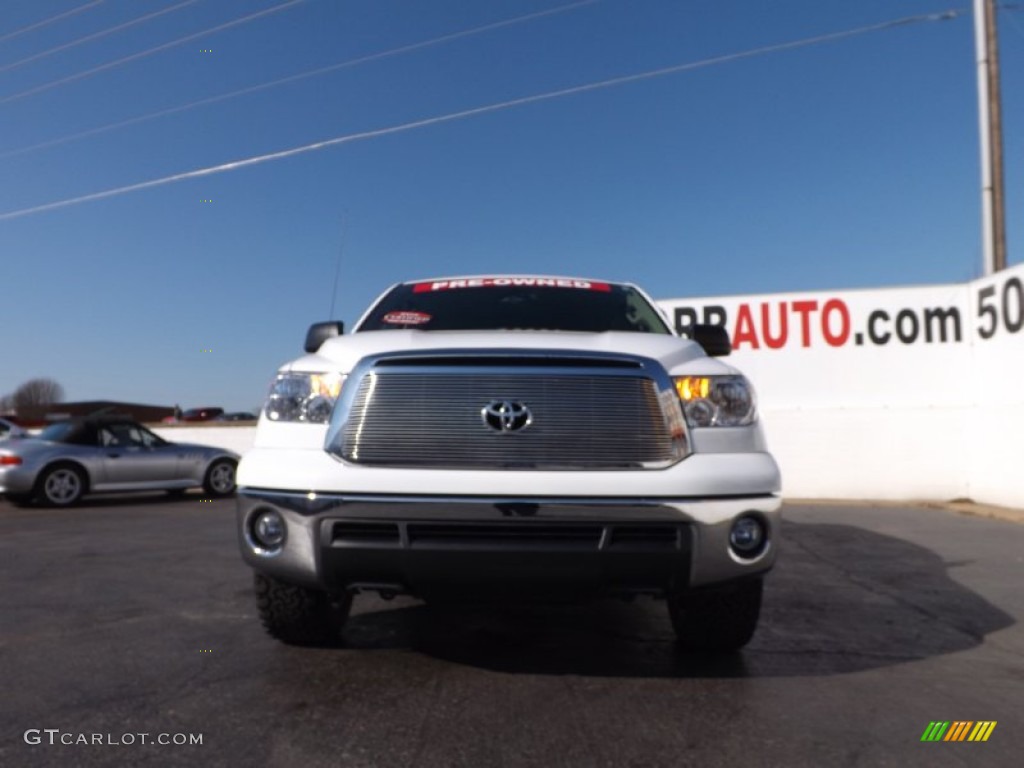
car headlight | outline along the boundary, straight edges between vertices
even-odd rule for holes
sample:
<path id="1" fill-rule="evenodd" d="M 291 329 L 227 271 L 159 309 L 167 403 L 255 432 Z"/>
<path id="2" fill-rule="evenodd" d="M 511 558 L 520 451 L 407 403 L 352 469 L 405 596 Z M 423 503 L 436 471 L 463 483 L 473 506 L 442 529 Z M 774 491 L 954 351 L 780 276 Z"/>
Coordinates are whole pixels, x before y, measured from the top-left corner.
<path id="1" fill-rule="evenodd" d="M 674 382 L 687 422 L 692 427 L 743 426 L 755 423 L 757 416 L 755 394 L 752 385 L 742 376 L 736 375 L 675 377 Z"/>
<path id="2" fill-rule="evenodd" d="M 344 379 L 343 375 L 335 373 L 286 373 L 278 375 L 272 384 L 263 410 L 267 418 L 274 421 L 291 422 L 327 423 L 341 390 Z"/>

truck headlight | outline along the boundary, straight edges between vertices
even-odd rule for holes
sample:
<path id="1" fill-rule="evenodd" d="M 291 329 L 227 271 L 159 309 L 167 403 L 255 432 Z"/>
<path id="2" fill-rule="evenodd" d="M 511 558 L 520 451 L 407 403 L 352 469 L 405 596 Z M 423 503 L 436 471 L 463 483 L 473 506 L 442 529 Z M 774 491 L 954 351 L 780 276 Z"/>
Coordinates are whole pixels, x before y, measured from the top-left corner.
<path id="1" fill-rule="evenodd" d="M 272 384 L 263 410 L 267 418 L 274 421 L 292 422 L 327 423 L 341 390 L 344 379 L 343 375 L 335 373 L 286 373 L 278 375 Z"/>
<path id="2" fill-rule="evenodd" d="M 752 385 L 742 376 L 736 375 L 675 377 L 674 382 L 687 422 L 692 427 L 743 426 L 755 423 L 757 416 L 755 394 Z"/>

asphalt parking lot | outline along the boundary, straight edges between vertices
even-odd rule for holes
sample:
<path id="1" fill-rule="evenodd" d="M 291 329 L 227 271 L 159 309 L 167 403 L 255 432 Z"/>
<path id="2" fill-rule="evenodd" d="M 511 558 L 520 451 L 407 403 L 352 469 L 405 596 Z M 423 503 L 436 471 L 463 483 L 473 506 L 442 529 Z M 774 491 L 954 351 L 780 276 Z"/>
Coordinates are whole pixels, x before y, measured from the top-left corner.
<path id="1" fill-rule="evenodd" d="M 826 505 L 787 505 L 781 560 L 768 582 L 761 628 L 745 652 L 721 659 L 678 654 L 663 604 L 651 599 L 585 605 L 432 609 L 410 599 L 359 598 L 342 649 L 290 649 L 263 635 L 255 614 L 248 570 L 237 555 L 232 502 L 158 496 L 98 499 L 72 510 L 18 509 L 0 501 L 0 765 L 419 766 L 1017 766 L 1024 751 L 1024 525 L 923 508 Z M 997 721 L 987 743 L 920 742 L 931 721 Z"/>

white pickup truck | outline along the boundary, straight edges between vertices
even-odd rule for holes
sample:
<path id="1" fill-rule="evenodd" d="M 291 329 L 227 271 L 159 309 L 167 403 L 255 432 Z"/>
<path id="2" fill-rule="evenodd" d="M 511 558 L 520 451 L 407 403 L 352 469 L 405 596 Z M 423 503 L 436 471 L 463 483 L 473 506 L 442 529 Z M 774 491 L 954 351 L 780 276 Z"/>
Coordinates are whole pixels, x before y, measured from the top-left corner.
<path id="1" fill-rule="evenodd" d="M 280 368 L 261 415 L 254 447 L 238 467 L 238 521 L 243 558 L 255 571 L 255 591 L 261 619 L 269 634 L 289 644 L 322 645 L 337 642 L 354 595 L 366 591 L 441 599 L 576 599 L 588 596 L 650 594 L 664 598 L 681 646 L 690 650 L 735 650 L 750 641 L 760 614 L 763 576 L 774 563 L 779 528 L 780 476 L 760 429 L 753 388 L 740 373 L 717 359 L 731 349 L 726 331 L 717 326 L 693 326 L 690 339 L 677 337 L 656 305 L 636 286 L 588 279 L 516 276 L 482 276 L 421 280 L 394 285 L 375 302 L 347 336 L 339 323 L 317 323 L 308 330 L 304 355 Z"/>

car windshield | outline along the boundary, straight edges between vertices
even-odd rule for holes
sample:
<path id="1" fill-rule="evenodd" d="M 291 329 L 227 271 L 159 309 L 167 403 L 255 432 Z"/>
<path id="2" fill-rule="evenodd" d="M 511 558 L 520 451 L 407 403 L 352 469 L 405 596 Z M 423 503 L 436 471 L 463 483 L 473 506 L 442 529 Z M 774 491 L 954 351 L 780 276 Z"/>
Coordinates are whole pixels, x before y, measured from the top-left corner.
<path id="1" fill-rule="evenodd" d="M 618 331 L 668 334 L 672 333 L 653 306 L 632 286 L 568 279 L 528 278 L 473 278 L 461 280 L 444 280 L 397 285 L 377 303 L 357 331 L 371 331 L 410 328 L 421 330 L 536 330 L 592 332 Z"/>
<path id="2" fill-rule="evenodd" d="M 73 422 L 59 422 L 50 425 L 42 430 L 38 435 L 38 439 L 55 442 L 68 442 L 70 437 L 75 433 L 79 431 L 79 425 Z"/>

